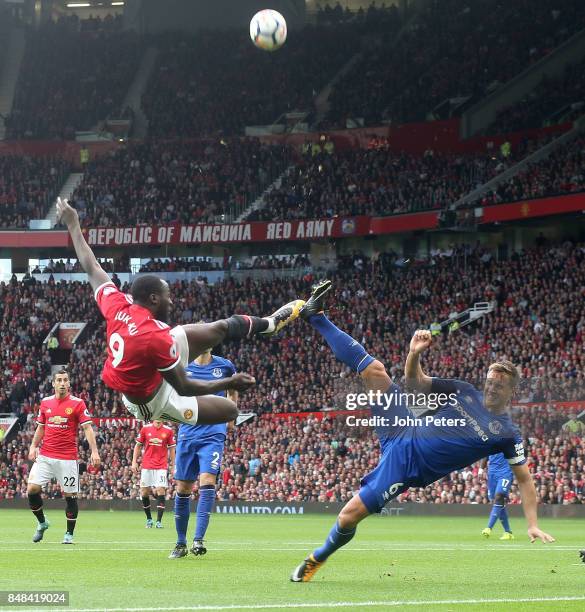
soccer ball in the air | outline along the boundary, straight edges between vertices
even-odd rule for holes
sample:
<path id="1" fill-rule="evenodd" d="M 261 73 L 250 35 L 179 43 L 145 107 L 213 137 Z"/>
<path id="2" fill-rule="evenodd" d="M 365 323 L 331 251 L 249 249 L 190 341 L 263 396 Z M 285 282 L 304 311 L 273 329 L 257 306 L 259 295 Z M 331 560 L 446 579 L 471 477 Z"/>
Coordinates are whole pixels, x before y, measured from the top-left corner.
<path id="1" fill-rule="evenodd" d="M 253 42 L 258 48 L 268 51 L 274 51 L 280 48 L 286 40 L 287 34 L 287 27 L 285 19 L 279 12 L 269 9 L 265 9 L 257 13 L 252 19 L 250 23 L 250 35 Z"/>

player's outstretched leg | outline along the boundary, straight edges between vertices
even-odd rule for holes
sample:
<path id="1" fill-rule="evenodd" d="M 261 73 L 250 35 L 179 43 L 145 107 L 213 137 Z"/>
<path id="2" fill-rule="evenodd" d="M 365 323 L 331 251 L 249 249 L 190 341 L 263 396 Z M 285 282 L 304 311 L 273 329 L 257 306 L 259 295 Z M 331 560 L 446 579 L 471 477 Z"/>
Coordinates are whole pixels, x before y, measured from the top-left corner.
<path id="1" fill-rule="evenodd" d="M 189 362 L 202 353 L 226 340 L 236 340 L 250 337 L 257 334 L 271 335 L 278 332 L 298 317 L 301 309 L 305 303 L 303 300 L 294 300 L 277 309 L 272 315 L 263 318 L 245 315 L 233 315 L 227 319 L 208 323 L 187 324 L 182 326 L 186 333 L 189 346 Z"/>
<path id="2" fill-rule="evenodd" d="M 329 533 L 323 545 L 315 550 L 297 566 L 291 575 L 290 580 L 294 582 L 307 582 L 311 580 L 315 574 L 322 566 L 329 557 L 337 550 L 351 541 L 355 534 L 358 523 L 369 515 L 369 512 L 358 494 L 347 503 L 341 511 L 335 524 Z"/>
<path id="3" fill-rule="evenodd" d="M 331 281 L 325 280 L 313 286 L 312 294 L 300 311 L 300 317 L 309 322 L 324 338 L 337 358 L 357 373 L 363 372 L 374 360 L 357 341 L 334 325 L 324 314 L 324 296 L 331 290 Z"/>

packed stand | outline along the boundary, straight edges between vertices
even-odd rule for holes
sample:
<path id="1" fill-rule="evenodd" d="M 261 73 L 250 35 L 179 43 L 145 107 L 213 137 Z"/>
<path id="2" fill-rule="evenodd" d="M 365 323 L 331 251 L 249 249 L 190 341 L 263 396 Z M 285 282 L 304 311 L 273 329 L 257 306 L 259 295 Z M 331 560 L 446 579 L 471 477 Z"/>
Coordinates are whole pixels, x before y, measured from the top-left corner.
<path id="1" fill-rule="evenodd" d="M 26 49 L 13 104 L 12 112 L 6 119 L 8 137 L 12 139 L 71 139 L 75 137 L 75 131 L 93 129 L 102 119 L 118 117 L 125 96 L 137 70 L 141 55 L 138 33 L 123 30 L 121 17 L 94 18 L 86 21 L 70 16 L 43 24 L 40 28 L 27 31 Z"/>
<path id="2" fill-rule="evenodd" d="M 91 161 L 85 169 L 83 181 L 69 199 L 78 211 L 82 227 L 137 225 L 139 224 L 220 222 L 250 204 L 285 168 L 289 154 L 288 148 L 263 144 L 251 139 L 207 142 L 137 144 Z"/>
<path id="3" fill-rule="evenodd" d="M 163 37 L 159 44 L 161 51 L 158 62 L 142 102 L 144 110 L 149 119 L 150 136 L 161 138 L 168 138 L 196 136 L 242 135 L 246 126 L 272 124 L 285 112 L 313 110 L 315 97 L 359 47 L 358 31 L 351 25 L 315 26 L 306 25 L 301 31 L 289 28 L 287 43 L 275 53 L 264 52 L 254 47 L 247 32 L 239 30 L 198 32 L 197 36 L 188 36 L 177 33 Z"/>
<path id="4" fill-rule="evenodd" d="M 445 118 L 461 111 L 463 104 L 478 100 L 544 56 L 584 26 L 585 6 L 580 0 L 544 0 L 535 4 L 532 0 L 481 0 L 471 3 L 466 0 L 435 0 L 398 36 L 382 36 L 373 47 L 338 83 L 331 97 L 330 124 L 344 127 L 348 118 L 363 118 L 366 125 L 376 125 L 385 120 L 395 123 L 424 120 L 428 117 Z M 443 102 L 444 108 L 435 108 Z M 453 108 L 449 101 L 456 101 Z"/>
<path id="5" fill-rule="evenodd" d="M 345 150 L 330 153 L 311 147 L 283 178 L 280 187 L 267 194 L 264 207 L 251 213 L 248 217 L 249 221 L 365 215 L 376 216 L 445 208 L 474 189 L 488 181 L 544 144 L 549 136 L 536 141 L 527 141 L 511 149 L 504 154 L 496 148 L 475 154 L 441 154 L 428 149 L 423 156 L 392 151 L 387 147 Z"/>
<path id="6" fill-rule="evenodd" d="M 30 219 L 41 219 L 45 217 L 53 201 L 58 194 L 70 171 L 70 164 L 60 157 L 33 157 L 10 155 L 0 155 L 0 228 L 28 228 Z"/>
<path id="7" fill-rule="evenodd" d="M 557 148 L 547 157 L 537 162 L 528 165 L 510 179 L 496 187 L 496 189 L 483 195 L 477 203 L 486 204 L 494 204 L 550 196 L 563 195 L 585 191 L 585 136 L 581 136 L 568 143 Z"/>
<path id="8" fill-rule="evenodd" d="M 531 128 L 537 128 L 554 124 L 573 121 L 585 113 L 585 61 L 567 67 L 562 77 L 554 79 L 544 78 L 540 85 L 517 103 L 500 111 L 495 122 L 489 126 L 489 133 L 504 133 Z"/>
<path id="9" fill-rule="evenodd" d="M 322 420 L 310 416 L 283 420 L 263 419 L 241 426 L 228 436 L 217 492 L 217 501 L 284 502 L 347 502 L 360 487 L 360 478 L 375 467 L 379 456 L 378 443 L 371 431 L 347 427 L 344 418 L 326 417 Z M 534 477 L 539 503 L 567 505 L 585 503 L 585 478 L 583 474 L 585 451 L 583 444 L 584 423 L 577 433 L 566 426 L 569 414 L 552 407 L 515 409 L 513 414 L 525 440 L 529 468 Z M 138 425 L 102 422 L 97 429 L 97 442 L 102 462 L 99 468 L 89 465 L 89 447 L 83 438 L 80 444 L 80 488 L 82 498 L 105 500 L 139 498 L 139 481 L 131 472 L 132 453 Z M 486 464 L 482 460 L 424 488 L 412 488 L 396 499 L 397 503 L 488 504 Z M 0 498 L 26 497 L 27 454 L 33 431 L 28 430 L 0 450 Z M 54 483 L 47 487 L 47 497 L 61 497 L 59 485 Z M 510 494 L 510 503 L 520 503 L 518 487 L 514 482 Z M 169 487 L 166 497 L 172 497 L 173 491 Z"/>

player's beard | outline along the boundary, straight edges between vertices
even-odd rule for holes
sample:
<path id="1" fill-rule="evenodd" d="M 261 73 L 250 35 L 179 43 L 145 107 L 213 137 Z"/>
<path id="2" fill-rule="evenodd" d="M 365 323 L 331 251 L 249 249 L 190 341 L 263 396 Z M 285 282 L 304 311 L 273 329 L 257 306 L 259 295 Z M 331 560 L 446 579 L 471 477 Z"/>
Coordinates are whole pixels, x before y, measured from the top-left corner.
<path id="1" fill-rule="evenodd" d="M 170 310 L 168 306 L 164 307 L 164 306 L 160 308 L 160 309 L 156 316 L 157 319 L 162 322 L 167 323 L 168 323 L 169 319 L 169 310 Z"/>

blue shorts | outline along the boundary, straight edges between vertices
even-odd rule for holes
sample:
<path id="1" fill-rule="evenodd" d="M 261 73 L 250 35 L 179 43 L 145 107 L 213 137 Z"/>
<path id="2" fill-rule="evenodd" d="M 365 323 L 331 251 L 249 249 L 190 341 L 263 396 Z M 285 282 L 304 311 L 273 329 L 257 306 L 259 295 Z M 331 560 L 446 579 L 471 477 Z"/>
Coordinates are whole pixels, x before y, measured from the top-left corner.
<path id="1" fill-rule="evenodd" d="M 381 456 L 378 464 L 374 470 L 362 478 L 359 496 L 370 513 L 379 513 L 386 504 L 415 484 L 408 475 L 408 466 L 411 461 L 412 449 L 411 440 L 403 435 L 411 427 L 407 425 L 393 425 L 395 418 L 403 419 L 414 416 L 409 408 L 401 403 L 395 403 L 390 409 L 384 410 L 376 406 L 371 407 L 372 415 L 383 416 L 389 420 L 390 425 L 375 427 L 381 449 Z M 386 393 L 400 393 L 400 388 L 393 383 Z"/>
<path id="2" fill-rule="evenodd" d="M 226 436 L 222 435 L 191 439 L 179 439 L 177 442 L 176 451 L 175 472 L 174 476 L 176 480 L 192 481 L 196 480 L 200 473 L 209 473 L 217 475 L 220 470 Z"/>
<path id="3" fill-rule="evenodd" d="M 361 481 L 360 498 L 370 513 L 379 513 L 386 504 L 405 491 L 413 485 L 409 480 L 407 466 L 407 461 L 410 454 L 410 441 L 403 442 L 399 439 L 391 440 L 381 440 L 382 448 L 382 455 L 378 464 L 374 470 L 366 475 Z"/>
<path id="4" fill-rule="evenodd" d="M 490 474 L 488 477 L 488 495 L 490 500 L 492 500 L 497 496 L 495 495 L 502 494 L 505 498 L 509 497 L 510 488 L 513 480 L 513 476 L 500 477 L 499 475 L 495 475 L 493 478 Z"/>

